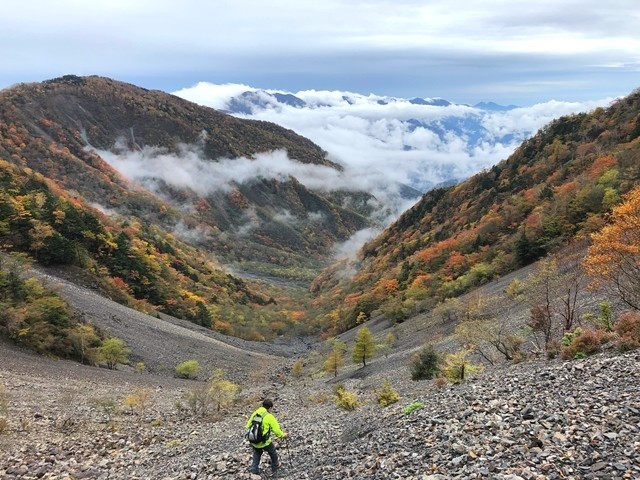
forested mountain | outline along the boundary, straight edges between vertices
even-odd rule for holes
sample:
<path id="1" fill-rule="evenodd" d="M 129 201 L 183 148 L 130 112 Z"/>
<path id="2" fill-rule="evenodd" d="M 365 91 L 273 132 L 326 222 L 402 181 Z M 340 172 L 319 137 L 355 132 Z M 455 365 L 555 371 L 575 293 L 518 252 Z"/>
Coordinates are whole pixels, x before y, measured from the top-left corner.
<path id="1" fill-rule="evenodd" d="M 457 185 L 428 191 L 418 203 L 360 251 L 358 261 L 334 265 L 317 278 L 312 287 L 316 301 L 327 313 L 324 323 L 329 333 L 348 329 L 380 310 L 399 321 L 418 309 L 429 309 L 444 299 L 456 296 L 538 259 L 571 241 L 597 231 L 605 224 L 607 214 L 640 179 L 640 90 L 606 108 L 599 108 L 588 114 L 578 114 L 555 120 L 524 143 L 509 158 Z"/>
<path id="2" fill-rule="evenodd" d="M 0 243 L 4 252 L 27 254 L 38 263 L 95 288 L 111 298 L 142 311 L 167 313 L 244 339 L 263 340 L 286 332 L 305 331 L 303 301 L 266 284 L 242 279 L 229 273 L 229 263 L 246 270 L 308 281 L 328 260 L 328 253 L 335 242 L 370 224 L 362 214 L 334 203 L 327 195 L 309 190 L 292 175 L 269 178 L 248 174 L 236 181 L 230 176 L 223 188 L 206 190 L 170 182 L 184 172 L 176 169 L 161 177 L 162 170 L 192 162 L 197 177 L 212 182 L 216 177 L 207 173 L 209 165 L 238 161 L 250 166 L 257 156 L 277 151 L 291 164 L 338 170 L 316 145 L 290 131 L 270 123 L 240 120 L 159 91 L 151 91 L 105 78 L 68 76 L 41 83 L 23 84 L 0 91 Z M 1 257 L 0 262 L 0 288 L 3 296 L 0 332 L 39 351 L 63 352 L 78 323 L 73 313 L 36 283 L 25 281 L 19 273 L 27 268 L 23 263 Z M 333 194 L 346 202 L 365 207 L 370 197 L 366 192 Z M 120 168 L 146 166 L 141 175 L 125 176 L 104 159 L 121 161 Z"/>
<path id="3" fill-rule="evenodd" d="M 66 76 L 41 83 L 21 84 L 0 92 L 0 158 L 40 174 L 77 199 L 110 215 L 130 216 L 155 225 L 191 244 L 212 252 L 224 262 L 243 270 L 309 280 L 326 264 L 332 246 L 371 224 L 365 216 L 373 207 L 367 203 L 373 198 L 366 192 L 324 192 L 306 187 L 296 172 L 317 171 L 339 173 L 340 167 L 326 159 L 325 154 L 318 146 L 291 131 L 267 122 L 238 119 L 159 91 L 152 91 L 105 78 Z"/>

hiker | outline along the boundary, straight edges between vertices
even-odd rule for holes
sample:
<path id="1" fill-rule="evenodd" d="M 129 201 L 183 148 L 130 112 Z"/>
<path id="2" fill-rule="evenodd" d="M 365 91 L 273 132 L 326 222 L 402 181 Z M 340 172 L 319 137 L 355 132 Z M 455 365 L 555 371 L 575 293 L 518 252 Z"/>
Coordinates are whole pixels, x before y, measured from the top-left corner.
<path id="1" fill-rule="evenodd" d="M 255 411 L 249 418 L 245 428 L 253 450 L 252 461 L 250 472 L 254 474 L 259 474 L 259 466 L 263 451 L 265 451 L 269 454 L 271 461 L 271 468 L 274 473 L 278 470 L 279 466 L 278 456 L 275 445 L 272 442 L 270 435 L 272 433 L 279 438 L 284 438 L 288 435 L 282 431 L 277 420 L 274 415 L 270 412 L 273 407 L 273 401 L 267 398 L 263 400 L 262 406 Z M 252 425 L 256 416 L 262 419 L 261 433 L 263 437 L 258 437 L 258 442 L 252 443 Z"/>

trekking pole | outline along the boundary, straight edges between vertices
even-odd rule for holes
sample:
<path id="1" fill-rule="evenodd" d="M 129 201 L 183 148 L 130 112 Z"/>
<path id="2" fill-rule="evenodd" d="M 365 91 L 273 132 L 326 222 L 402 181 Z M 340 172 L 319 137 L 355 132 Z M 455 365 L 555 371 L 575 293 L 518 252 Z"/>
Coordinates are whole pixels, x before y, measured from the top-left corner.
<path id="1" fill-rule="evenodd" d="M 292 458 L 289 446 L 289 437 L 287 437 L 283 440 L 285 440 L 285 447 L 287 451 L 289 460 L 289 465 L 291 468 L 293 467 Z"/>

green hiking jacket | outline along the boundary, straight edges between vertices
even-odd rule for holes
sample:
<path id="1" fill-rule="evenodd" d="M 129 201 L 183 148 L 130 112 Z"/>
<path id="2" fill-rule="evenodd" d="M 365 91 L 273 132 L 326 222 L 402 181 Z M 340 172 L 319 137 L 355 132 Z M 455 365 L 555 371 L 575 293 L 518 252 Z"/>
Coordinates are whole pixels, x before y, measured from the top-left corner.
<path id="1" fill-rule="evenodd" d="M 251 423 L 255 415 L 262 415 L 263 419 L 262 428 L 263 426 L 263 432 L 271 432 L 279 438 L 283 438 L 284 433 L 281 429 L 277 420 L 273 414 L 269 413 L 265 407 L 260 407 L 250 416 L 246 424 L 245 429 L 247 431 L 249 430 Z M 272 443 L 271 437 L 264 442 L 256 444 L 251 444 L 256 448 L 262 448 Z"/>

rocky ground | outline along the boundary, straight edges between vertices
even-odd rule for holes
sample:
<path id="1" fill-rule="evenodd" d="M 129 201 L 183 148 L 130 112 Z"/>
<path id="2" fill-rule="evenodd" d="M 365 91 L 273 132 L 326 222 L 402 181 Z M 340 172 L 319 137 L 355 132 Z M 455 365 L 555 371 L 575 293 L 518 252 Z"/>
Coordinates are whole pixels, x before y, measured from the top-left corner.
<path id="1" fill-rule="evenodd" d="M 337 408 L 331 396 L 333 387 L 324 379 L 293 380 L 283 385 L 264 377 L 242 391 L 239 402 L 217 419 L 197 417 L 177 407 L 198 382 L 153 375 L 110 371 L 36 357 L 4 345 L 0 350 L 0 381 L 10 402 L 7 409 L 8 428 L 0 437 L 0 479 L 215 479 L 254 479 L 247 471 L 251 451 L 242 437 L 245 419 L 264 394 L 275 397 L 277 416 L 291 440 L 278 444 L 284 468 L 279 478 L 300 479 L 614 479 L 640 479 L 640 353 L 633 352 L 622 355 L 603 354 L 576 362 L 538 361 L 488 371 L 461 385 L 436 388 L 431 381 L 411 382 L 406 371 L 376 372 L 359 380 L 343 380 L 346 389 L 357 393 L 364 406 L 348 413 Z M 386 408 L 378 406 L 374 391 L 388 376 L 403 398 Z M 145 411 L 125 409 L 123 400 L 137 388 L 147 388 L 153 397 Z M 408 414 L 403 411 L 416 401 L 423 405 Z M 109 420 L 108 399 L 118 407 Z"/>
<path id="2" fill-rule="evenodd" d="M 387 357 L 374 358 L 364 369 L 354 365 L 344 367 L 337 379 L 315 376 L 319 359 L 307 356 L 310 347 L 303 342 L 292 345 L 255 345 L 221 337 L 173 319 L 148 317 L 112 304 L 89 290 L 55 280 L 62 293 L 92 320 L 127 341 L 137 359 L 151 366 L 143 375 L 123 366 L 114 371 L 40 357 L 0 342 L 0 479 L 259 479 L 248 472 L 251 451 L 243 436 L 245 420 L 265 395 L 275 399 L 277 417 L 291 438 L 278 446 L 284 468 L 279 479 L 527 479 L 640 479 L 640 351 L 617 355 L 612 351 L 579 361 L 536 361 L 490 369 L 464 383 L 437 388 L 432 381 L 411 382 L 408 369 L 412 346 L 424 344 L 424 332 L 412 327 L 402 331 L 400 346 Z M 186 395 L 205 385 L 207 373 L 221 367 L 242 387 L 236 403 L 226 411 L 207 416 L 195 415 L 187 408 Z M 198 380 L 181 380 L 170 375 L 177 361 L 197 357 L 206 369 Z M 362 405 L 352 412 L 338 409 L 332 393 L 336 383 L 357 394 Z M 384 379 L 389 379 L 402 398 L 385 409 L 377 404 L 376 393 Z M 293 380 L 290 367 L 296 358 L 306 358 L 305 377 Z M 126 406 L 128 396 L 143 392 L 146 398 L 144 405 Z M 383 327 L 380 322 L 370 324 L 373 330 Z"/>

